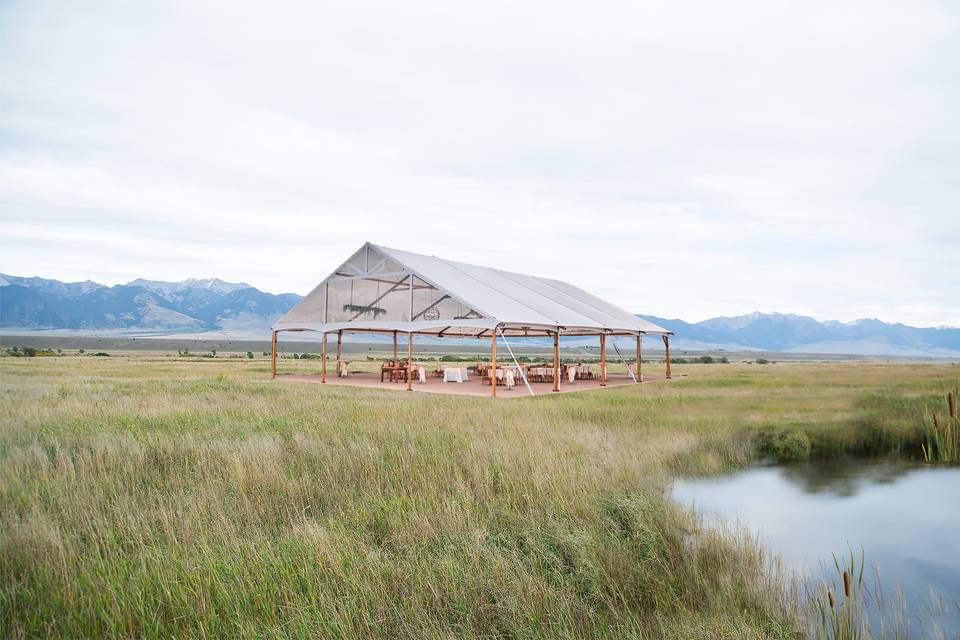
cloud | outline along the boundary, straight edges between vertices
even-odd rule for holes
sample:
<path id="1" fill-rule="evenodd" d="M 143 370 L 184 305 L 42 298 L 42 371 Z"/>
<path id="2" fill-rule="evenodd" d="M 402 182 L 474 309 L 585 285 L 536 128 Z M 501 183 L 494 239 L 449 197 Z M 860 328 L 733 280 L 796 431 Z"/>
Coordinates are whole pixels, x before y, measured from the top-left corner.
<path id="1" fill-rule="evenodd" d="M 633 310 L 694 320 L 761 309 L 848 320 L 868 316 L 925 325 L 960 324 L 960 254 L 955 230 L 960 190 L 960 47 L 957 40 L 960 12 L 953 3 L 782 2 L 557 4 L 492 2 L 469 6 L 382 2 L 257 4 L 178 1 L 157 6 L 107 2 L 84 6 L 40 1 L 0 5 L 2 144 L 0 155 L 0 248 L 5 272 L 118 282 L 141 276 L 160 280 L 212 275 L 277 291 L 306 292 L 364 240 L 573 281 Z"/>

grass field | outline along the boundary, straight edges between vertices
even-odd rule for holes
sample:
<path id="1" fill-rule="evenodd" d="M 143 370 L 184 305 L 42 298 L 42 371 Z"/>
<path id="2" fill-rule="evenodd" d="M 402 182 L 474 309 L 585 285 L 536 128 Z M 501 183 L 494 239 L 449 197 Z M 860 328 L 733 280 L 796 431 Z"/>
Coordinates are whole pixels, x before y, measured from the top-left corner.
<path id="1" fill-rule="evenodd" d="M 798 637 L 792 607 L 764 553 L 743 535 L 709 532 L 664 497 L 664 489 L 675 475 L 712 473 L 770 453 L 791 457 L 875 452 L 919 457 L 925 405 L 942 403 L 942 393 L 957 386 L 960 368 L 949 365 L 814 364 L 676 366 L 673 373 L 689 375 L 667 383 L 507 402 L 269 381 L 269 362 L 222 358 L 191 361 L 142 355 L 126 357 L 0 358 L 0 511 L 0 637 L 62 636 L 179 637 L 622 637 L 711 638 Z M 317 361 L 283 361 L 284 371 L 316 371 Z"/>

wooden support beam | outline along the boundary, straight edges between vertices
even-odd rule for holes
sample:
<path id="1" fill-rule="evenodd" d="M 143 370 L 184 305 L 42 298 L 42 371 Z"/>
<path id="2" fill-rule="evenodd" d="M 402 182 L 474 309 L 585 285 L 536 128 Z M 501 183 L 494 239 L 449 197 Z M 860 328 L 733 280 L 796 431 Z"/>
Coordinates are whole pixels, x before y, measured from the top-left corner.
<path id="1" fill-rule="evenodd" d="M 491 337 L 491 367 L 490 371 L 491 379 L 491 396 L 496 397 L 497 378 L 496 374 L 497 358 L 497 354 L 496 333 L 494 332 Z"/>
<path id="2" fill-rule="evenodd" d="M 397 331 L 393 331 L 393 360 L 395 364 L 397 360 Z"/>
<path id="3" fill-rule="evenodd" d="M 342 340 L 342 330 L 337 332 L 337 344 L 336 367 L 336 374 L 339 378 L 341 370 L 341 364 L 342 346 L 341 348 Z"/>
<path id="4" fill-rule="evenodd" d="M 408 352 L 407 375 L 407 385 L 406 390 L 411 392 L 412 388 L 413 362 L 412 358 L 413 338 L 413 333 L 408 333 Z"/>
<path id="5" fill-rule="evenodd" d="M 327 363 L 327 334 L 326 332 L 323 333 L 322 352 L 322 360 L 321 379 L 321 383 L 326 383 Z"/>
<path id="6" fill-rule="evenodd" d="M 669 338 L 667 335 L 663 335 L 662 337 L 665 349 L 665 371 L 666 379 L 671 379 L 671 368 L 670 359 L 669 342 Z"/>
<path id="7" fill-rule="evenodd" d="M 559 392 L 559 375 L 560 371 L 559 360 L 559 332 L 556 332 L 553 337 L 553 392 Z"/>
<path id="8" fill-rule="evenodd" d="M 272 355 L 271 359 L 272 363 L 272 379 L 275 379 L 277 374 L 276 359 L 277 361 L 277 339 L 278 331 L 272 331 Z"/>
<path id="9" fill-rule="evenodd" d="M 636 374 L 637 382 L 642 382 L 642 335 L 638 334 L 636 341 Z"/>
<path id="10" fill-rule="evenodd" d="M 600 338 L 601 361 L 600 368 L 600 386 L 606 386 L 606 335 L 601 333 Z"/>

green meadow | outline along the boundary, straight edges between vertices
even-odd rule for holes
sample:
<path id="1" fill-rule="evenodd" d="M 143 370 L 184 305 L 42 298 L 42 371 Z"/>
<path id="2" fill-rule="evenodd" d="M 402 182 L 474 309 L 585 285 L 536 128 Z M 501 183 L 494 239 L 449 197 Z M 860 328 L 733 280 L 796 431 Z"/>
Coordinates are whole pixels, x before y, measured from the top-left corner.
<path id="1" fill-rule="evenodd" d="M 0 637 L 542 638 L 801 638 L 797 600 L 775 562 L 744 532 L 704 529 L 697 518 L 664 497 L 672 477 L 717 473 L 768 456 L 790 459 L 844 455 L 894 455 L 922 459 L 926 407 L 939 405 L 960 379 L 960 367 L 946 364 L 805 363 L 675 365 L 674 381 L 507 401 L 271 381 L 266 359 L 201 359 L 116 354 L 0 359 Z M 317 371 L 318 361 L 283 360 L 282 371 Z"/>

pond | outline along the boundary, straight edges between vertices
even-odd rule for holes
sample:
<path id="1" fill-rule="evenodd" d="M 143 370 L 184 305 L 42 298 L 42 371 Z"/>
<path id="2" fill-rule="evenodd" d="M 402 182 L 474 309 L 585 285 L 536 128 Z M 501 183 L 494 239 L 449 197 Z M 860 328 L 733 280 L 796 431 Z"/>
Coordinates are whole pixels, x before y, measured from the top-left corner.
<path id="1" fill-rule="evenodd" d="M 671 496 L 706 517 L 744 525 L 769 549 L 779 554 L 785 567 L 806 576 L 835 575 L 832 554 L 849 557 L 850 550 L 865 552 L 868 572 L 878 567 L 883 593 L 892 595 L 897 584 L 902 588 L 910 619 L 929 611 L 932 589 L 943 597 L 943 612 L 935 619 L 938 626 L 952 636 L 960 631 L 960 514 L 960 468 L 934 467 L 900 461 L 843 460 L 784 465 L 761 465 L 720 477 L 675 481 Z M 921 629 L 913 622 L 913 631 L 930 632 L 926 625 Z"/>

